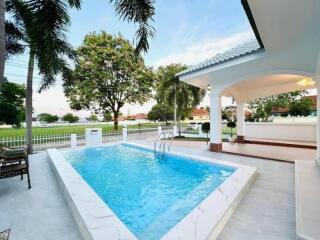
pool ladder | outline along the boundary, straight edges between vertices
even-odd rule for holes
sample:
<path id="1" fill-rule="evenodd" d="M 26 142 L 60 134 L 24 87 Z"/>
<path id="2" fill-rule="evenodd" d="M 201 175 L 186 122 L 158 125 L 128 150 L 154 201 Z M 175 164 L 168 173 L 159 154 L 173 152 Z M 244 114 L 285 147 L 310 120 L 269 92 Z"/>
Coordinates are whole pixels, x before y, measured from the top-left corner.
<path id="1" fill-rule="evenodd" d="M 160 142 L 160 144 L 158 144 L 158 150 L 160 150 L 160 152 L 162 147 L 162 154 L 163 157 L 167 146 L 167 151 L 170 151 L 171 146 L 173 141 L 174 141 L 174 136 L 173 132 L 160 132 L 162 133 L 158 135 L 154 143 L 154 152 L 156 155 L 157 151 L 157 142 Z M 167 144 L 169 145 L 166 145 Z"/>

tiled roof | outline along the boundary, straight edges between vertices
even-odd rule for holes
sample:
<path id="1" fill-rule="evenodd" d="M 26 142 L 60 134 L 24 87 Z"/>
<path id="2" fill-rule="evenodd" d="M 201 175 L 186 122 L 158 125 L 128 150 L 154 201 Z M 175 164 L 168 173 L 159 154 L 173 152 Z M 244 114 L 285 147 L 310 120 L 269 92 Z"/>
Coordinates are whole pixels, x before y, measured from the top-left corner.
<path id="1" fill-rule="evenodd" d="M 210 113 L 206 110 L 201 108 L 199 109 L 192 109 L 192 111 L 190 115 L 193 116 L 208 116 L 209 114 Z"/>
<path id="2" fill-rule="evenodd" d="M 177 74 L 177 76 L 181 76 L 199 70 L 209 67 L 218 65 L 237 58 L 259 51 L 261 48 L 259 44 L 256 39 L 251 39 L 247 41 L 246 41 L 241 44 L 226 51 L 222 53 L 217 54 L 211 58 L 205 61 L 195 65 Z"/>

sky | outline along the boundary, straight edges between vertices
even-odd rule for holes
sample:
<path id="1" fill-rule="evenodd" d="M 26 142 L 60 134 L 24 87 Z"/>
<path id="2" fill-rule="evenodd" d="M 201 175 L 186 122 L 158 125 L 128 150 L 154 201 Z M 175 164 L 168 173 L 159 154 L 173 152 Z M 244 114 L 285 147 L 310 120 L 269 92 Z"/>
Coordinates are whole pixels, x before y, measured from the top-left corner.
<path id="1" fill-rule="evenodd" d="M 156 0 L 155 9 L 156 13 L 154 19 L 153 25 L 156 30 L 156 36 L 149 41 L 150 47 L 148 53 L 144 55 L 146 65 L 156 68 L 162 65 L 167 65 L 173 63 L 180 63 L 191 65 L 207 59 L 248 39 L 254 37 L 252 30 L 239 0 Z M 82 0 L 82 10 L 70 10 L 70 14 L 72 23 L 68 30 L 67 34 L 69 42 L 76 48 L 81 44 L 85 35 L 91 32 L 98 32 L 102 30 L 112 34 L 120 33 L 126 38 L 133 42 L 136 27 L 133 23 L 123 22 L 115 13 L 114 8 L 109 0 Z M 56 84 L 49 89 L 39 94 L 38 91 L 41 80 L 40 76 L 36 72 L 34 76 L 34 97 L 33 101 L 35 114 L 46 112 L 61 116 L 66 113 L 71 112 L 68 102 L 63 93 L 62 80 L 58 80 Z M 22 55 L 8 59 L 6 65 L 5 76 L 11 81 L 21 83 L 26 83 L 27 61 L 27 55 Z M 129 114 L 135 114 L 141 112 L 148 112 L 155 103 L 152 99 L 143 105 L 125 105 L 122 111 L 125 115 Z M 91 113 L 87 111 L 74 112 L 81 117 L 87 117 Z M 209 100 L 207 95 L 204 100 L 200 105 L 205 106 L 209 105 Z M 223 105 L 231 104 L 231 100 L 223 97 L 222 101 Z"/>

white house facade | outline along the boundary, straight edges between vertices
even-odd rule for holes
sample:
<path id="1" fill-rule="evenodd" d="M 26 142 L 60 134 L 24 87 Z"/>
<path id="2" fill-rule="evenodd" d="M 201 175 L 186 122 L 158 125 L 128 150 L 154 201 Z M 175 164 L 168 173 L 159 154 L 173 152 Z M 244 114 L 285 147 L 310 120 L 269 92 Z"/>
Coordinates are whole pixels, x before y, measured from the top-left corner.
<path id="1" fill-rule="evenodd" d="M 243 6 L 256 37 L 255 39 L 249 40 L 240 45 L 213 57 L 178 74 L 179 80 L 207 90 L 210 85 L 210 116 L 211 122 L 210 151 L 222 151 L 221 126 L 221 96 L 231 96 L 236 100 L 237 106 L 238 126 L 237 133 L 239 142 L 243 142 L 245 138 L 244 111 L 244 104 L 248 101 L 261 97 L 298 90 L 317 88 L 317 147 L 317 159 L 320 164 L 320 105 L 320 24 L 320 1 L 316 0 L 242 0 Z"/>

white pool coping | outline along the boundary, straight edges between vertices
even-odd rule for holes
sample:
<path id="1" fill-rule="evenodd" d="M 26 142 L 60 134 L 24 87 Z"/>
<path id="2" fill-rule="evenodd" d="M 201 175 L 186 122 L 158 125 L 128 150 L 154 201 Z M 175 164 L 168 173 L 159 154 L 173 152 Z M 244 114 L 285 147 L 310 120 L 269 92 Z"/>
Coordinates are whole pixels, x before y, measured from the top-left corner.
<path id="1" fill-rule="evenodd" d="M 256 168 L 225 161 L 215 160 L 211 158 L 191 155 L 178 152 L 170 151 L 168 154 L 186 157 L 198 161 L 203 161 L 237 168 L 235 172 L 215 190 L 161 238 L 161 240 L 174 240 L 178 239 L 189 240 L 195 240 L 216 239 L 240 201 L 256 175 Z M 107 236 L 107 240 L 126 240 L 137 239 L 135 236 L 92 189 L 86 182 L 64 158 L 62 154 L 56 149 L 49 149 L 47 152 L 53 169 L 62 188 L 62 191 L 66 199 L 82 235 L 85 240 L 105 240 Z M 126 144 L 152 150 L 154 148 L 139 144 L 127 143 Z M 107 146 L 114 145 L 119 143 L 102 145 Z"/>

